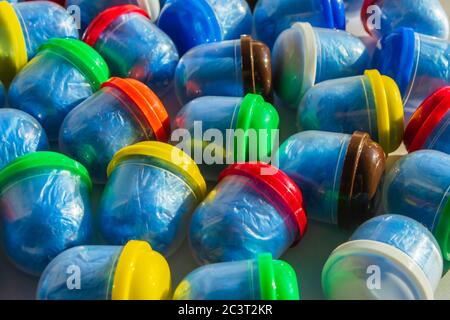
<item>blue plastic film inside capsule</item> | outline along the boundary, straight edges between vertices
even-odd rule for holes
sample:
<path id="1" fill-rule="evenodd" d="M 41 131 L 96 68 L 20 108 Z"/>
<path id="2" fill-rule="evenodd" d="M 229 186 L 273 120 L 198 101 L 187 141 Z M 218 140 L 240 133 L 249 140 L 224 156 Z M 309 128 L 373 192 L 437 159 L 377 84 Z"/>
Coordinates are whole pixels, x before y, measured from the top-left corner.
<path id="1" fill-rule="evenodd" d="M 256 257 L 259 253 L 268 252 L 272 253 L 274 257 L 279 257 L 292 245 L 296 238 L 298 230 L 292 217 L 287 215 L 286 204 L 279 203 L 266 187 L 249 178 L 240 176 L 230 176 L 223 179 L 219 184 L 207 197 L 194 212 L 191 222 L 189 234 L 189 239 L 194 256 L 199 262 L 204 264 L 208 263 L 232 261 L 250 259 Z"/>
<path id="2" fill-rule="evenodd" d="M 3 141 L 0 145 L 0 170 L 18 157 L 37 151 L 45 151 L 49 149 L 49 145 L 46 134 L 39 123 L 32 117 L 26 113 L 19 110 L 2 108 L 0 111 L 0 141 Z"/>
<path id="3" fill-rule="evenodd" d="M 118 259 L 122 251 L 123 247 L 115 246 L 81 246 L 66 250 L 51 261 L 42 274 L 38 286 L 36 299 L 40 300 L 111 300 L 115 271 Z"/>
<path id="4" fill-rule="evenodd" d="M 15 180 L 3 188 L 0 197 L 0 211 L 3 227 L 3 241 L 6 254 L 17 267 L 30 274 L 39 275 L 53 258 L 61 252 L 71 247 L 88 243 L 93 239 L 92 218 L 89 188 L 79 176 L 65 170 L 53 169 L 49 167 L 26 172 L 26 176 L 16 176 Z"/>
<path id="5" fill-rule="evenodd" d="M 60 127 L 65 117 L 70 111 L 87 98 L 92 95 L 94 90 L 89 80 L 71 63 L 61 56 L 47 50 L 40 52 L 40 53 L 24 67 L 14 79 L 10 86 L 8 93 L 8 98 L 10 107 L 19 109 L 28 113 L 37 119 L 44 128 L 48 135 L 50 140 L 56 141 L 58 137 Z"/>
<path id="6" fill-rule="evenodd" d="M 185 238 L 189 219 L 198 202 L 193 191 L 180 173 L 176 172 L 173 165 L 157 159 L 141 156 L 134 156 L 120 163 L 111 174 L 102 196 L 98 213 L 101 233 L 107 243 L 117 245 L 125 244 L 129 240 L 137 239 L 149 242 L 153 249 L 167 256 L 174 252 Z"/>

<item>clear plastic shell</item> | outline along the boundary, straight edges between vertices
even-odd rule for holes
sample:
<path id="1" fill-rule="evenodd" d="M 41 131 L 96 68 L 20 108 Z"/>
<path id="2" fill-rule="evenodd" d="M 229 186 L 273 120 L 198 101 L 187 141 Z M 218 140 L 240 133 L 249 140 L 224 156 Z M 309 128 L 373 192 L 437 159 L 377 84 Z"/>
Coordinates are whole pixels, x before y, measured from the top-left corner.
<path id="1" fill-rule="evenodd" d="M 35 2 L 26 2 L 14 4 L 13 7 L 19 19 L 24 36 L 27 50 L 28 58 L 29 59 L 33 58 L 40 46 L 52 38 L 78 38 L 79 36 L 77 27 L 74 18 L 62 7 L 54 3 L 47 1 L 37 1 Z"/>
<path id="2" fill-rule="evenodd" d="M 112 173 L 104 190 L 98 211 L 100 230 L 103 237 L 109 244 L 118 245 L 124 244 L 129 240 L 136 239 L 148 241 L 154 249 L 167 256 L 174 252 L 185 238 L 189 219 L 198 202 L 194 193 L 182 176 L 173 165 L 155 158 L 139 156 L 134 156 L 121 162 Z"/>
<path id="3" fill-rule="evenodd" d="M 192 100 L 201 96 L 222 96 L 243 97 L 244 91 L 242 73 L 242 65 L 240 40 L 233 40 L 199 46 L 192 49 L 182 57 L 177 67 L 175 75 L 175 86 L 178 98 L 181 103 L 185 104 Z"/>
<path id="4" fill-rule="evenodd" d="M 41 275 L 37 291 L 37 300 L 110 300 L 111 298 L 116 265 L 123 247 L 117 246 L 79 246 L 65 251 L 52 260 Z"/>
<path id="5" fill-rule="evenodd" d="M 107 63 L 110 69 L 112 75 L 127 78 L 131 78 L 136 79 L 146 84 L 154 91 L 159 94 L 163 94 L 172 81 L 179 58 L 177 51 L 171 39 L 146 17 L 136 13 L 122 14 L 112 22 L 101 34 L 94 46 L 96 50 L 100 53 Z"/>
<path id="6" fill-rule="evenodd" d="M 49 145 L 46 134 L 39 123 L 29 115 L 19 110 L 13 109 L 2 109 L 0 111 L 0 141 L 3 141 L 0 145 L 0 170 L 18 157 L 37 151 L 45 151 L 49 149 Z"/>
<path id="7" fill-rule="evenodd" d="M 219 263 L 203 266 L 190 273 L 178 286 L 174 294 L 174 300 L 261 300 L 259 272 L 256 260 L 246 260 L 233 262 Z"/>
<path id="8" fill-rule="evenodd" d="M 28 63 L 16 76 L 10 86 L 8 93 L 9 105 L 13 108 L 17 108 L 30 114 L 38 120 L 44 128 L 48 135 L 50 140 L 57 140 L 60 127 L 65 117 L 70 111 L 87 98 L 92 95 L 94 90 L 88 79 L 72 64 L 61 56 L 46 50 L 44 50 Z"/>
<path id="9" fill-rule="evenodd" d="M 376 108 L 371 83 L 367 76 L 357 76 L 353 77 L 326 81 L 318 84 L 310 89 L 306 94 L 302 101 L 298 110 L 298 123 L 300 130 L 317 130 L 351 134 L 356 131 L 367 132 L 373 139 L 378 140 L 378 129 Z"/>
<path id="10" fill-rule="evenodd" d="M 285 204 L 279 203 L 268 188 L 255 180 L 240 176 L 229 176 L 224 178 L 199 206 L 194 213 L 191 222 L 189 238 L 193 254 L 198 261 L 204 264 L 209 263 L 243 260 L 256 257 L 259 253 L 268 252 L 272 254 L 276 260 L 295 242 L 298 230 L 295 222 L 289 214 Z"/>
<path id="11" fill-rule="evenodd" d="M 87 99 L 70 112 L 65 119 L 61 127 L 59 139 L 59 144 L 60 150 L 80 162 L 87 168 L 95 182 L 101 183 L 106 181 L 106 168 L 116 152 L 125 147 L 140 141 L 151 140 L 153 136 L 153 132 L 148 125 L 144 125 L 139 119 L 131 110 L 135 107 L 128 97 L 115 88 L 105 87 Z"/>
<path id="12" fill-rule="evenodd" d="M 302 192 L 305 201 L 306 211 L 308 214 L 309 218 L 333 224 L 337 224 L 337 219 L 338 203 L 340 195 L 340 186 L 344 162 L 351 136 L 344 134 L 331 133 L 315 131 L 307 131 L 297 134 L 286 140 L 281 146 L 275 157 L 279 162 L 279 168 L 289 176 L 295 182 Z"/>
<path id="13" fill-rule="evenodd" d="M 80 177 L 68 171 L 49 168 L 26 171 L 23 175 L 16 176 L 14 180 L 3 187 L 0 196 L 0 211 L 3 228 L 3 242 L 6 253 L 13 263 L 28 274 L 39 275 L 53 258 L 63 251 L 71 247 L 88 243 L 92 240 L 93 233 L 90 194 L 89 188 Z"/>

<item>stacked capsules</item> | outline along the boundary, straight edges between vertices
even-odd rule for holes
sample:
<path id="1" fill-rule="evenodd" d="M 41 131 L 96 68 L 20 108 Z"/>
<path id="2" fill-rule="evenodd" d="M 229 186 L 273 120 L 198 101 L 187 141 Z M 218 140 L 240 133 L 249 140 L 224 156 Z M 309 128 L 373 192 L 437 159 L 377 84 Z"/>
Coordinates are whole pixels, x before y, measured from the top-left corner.
<path id="1" fill-rule="evenodd" d="M 450 121 L 449 21 L 438 0 L 420 0 L 412 7 L 407 0 L 389 1 L 367 0 L 167 0 L 61 1 L 0 1 L 0 234 L 7 258 L 21 271 L 39 277 L 37 299 L 99 300 L 171 299 L 178 300 L 299 300 L 300 296 L 296 266 L 280 260 L 289 250 L 303 260 L 302 249 L 296 248 L 309 232 L 309 224 L 328 223 L 335 232 L 354 232 L 349 241 L 336 248 L 322 264 L 322 289 L 327 299 L 433 299 L 443 272 L 443 263 L 450 260 Z M 172 287 L 171 268 L 167 261 L 187 240 L 193 257 L 200 266 Z M 348 19 L 360 18 L 371 42 L 345 31 Z M 386 160 L 404 141 L 409 153 L 390 169 Z M 278 128 L 295 123 L 298 132 L 284 132 Z M 99 198 L 99 205 L 92 205 L 91 198 Z M 298 116 L 281 117 L 294 111 Z"/>

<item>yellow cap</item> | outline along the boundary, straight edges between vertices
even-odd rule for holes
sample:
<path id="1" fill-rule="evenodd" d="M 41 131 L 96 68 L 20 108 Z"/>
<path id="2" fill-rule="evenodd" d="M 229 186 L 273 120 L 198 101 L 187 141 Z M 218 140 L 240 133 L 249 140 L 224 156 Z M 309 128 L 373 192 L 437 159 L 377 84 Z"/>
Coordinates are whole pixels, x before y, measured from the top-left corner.
<path id="1" fill-rule="evenodd" d="M 377 115 L 378 137 L 378 141 L 387 154 L 396 150 L 402 142 L 404 130 L 404 114 L 402 98 L 398 87 L 394 80 L 390 77 L 381 75 L 378 70 L 366 70 L 365 75 L 369 78 L 374 96 L 375 106 Z"/>
<path id="2" fill-rule="evenodd" d="M 135 155 L 139 155 L 153 157 L 157 158 L 172 164 L 179 168 L 184 177 L 186 177 L 198 200 L 200 201 L 205 197 L 207 188 L 206 183 L 196 163 L 191 157 L 181 150 L 169 144 L 155 141 L 146 141 L 129 146 L 122 149 L 117 152 L 109 164 L 107 170 L 108 177 L 118 164 L 125 158 Z"/>
<path id="3" fill-rule="evenodd" d="M 171 298 L 171 277 L 169 265 L 164 257 L 157 252 L 152 250 L 151 246 L 146 241 L 137 241 L 133 240 L 128 242 L 123 249 L 118 261 L 115 272 L 112 293 L 112 300 L 165 300 Z"/>
<path id="4" fill-rule="evenodd" d="M 7 87 L 14 77 L 27 62 L 27 57 L 26 44 L 22 29 L 18 18 L 11 4 L 2 0 L 0 3 L 0 79 Z"/>

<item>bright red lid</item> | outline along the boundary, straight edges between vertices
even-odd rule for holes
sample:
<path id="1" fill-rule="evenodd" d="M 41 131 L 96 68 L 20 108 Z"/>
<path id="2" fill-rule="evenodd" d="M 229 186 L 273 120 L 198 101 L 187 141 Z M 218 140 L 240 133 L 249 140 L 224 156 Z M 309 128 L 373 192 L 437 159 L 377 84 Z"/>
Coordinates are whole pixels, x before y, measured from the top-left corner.
<path id="1" fill-rule="evenodd" d="M 148 87 L 144 84 L 134 79 L 125 79 L 114 77 L 102 84 L 102 88 L 107 87 L 112 87 L 117 89 L 129 97 L 138 108 L 140 112 L 152 129 L 157 140 L 163 142 L 167 142 L 170 134 L 170 121 L 169 116 L 163 104 L 156 94 Z"/>
<path id="2" fill-rule="evenodd" d="M 259 162 L 257 163 L 243 163 L 231 165 L 220 174 L 219 181 L 230 175 L 238 175 L 256 179 L 269 187 L 283 200 L 296 220 L 299 231 L 299 236 L 294 245 L 298 243 L 306 232 L 307 226 L 307 219 L 303 203 L 302 193 L 295 183 L 281 170 L 271 165 Z M 263 174 L 265 170 L 268 174 Z"/>
<path id="3" fill-rule="evenodd" d="M 409 152 L 413 152 L 422 148 L 429 136 L 437 125 L 445 115 L 450 108 L 450 87 L 443 87 L 432 94 L 420 105 L 413 115 L 406 128 L 404 139 L 405 144 Z"/>
<path id="4" fill-rule="evenodd" d="M 380 1 L 378 0 L 364 0 L 363 4 L 361 8 L 361 20 L 366 31 L 371 35 L 372 35 L 372 31 L 368 27 L 367 22 L 369 15 L 367 12 L 368 7 L 372 5 L 376 4 L 377 1 Z"/>
<path id="5" fill-rule="evenodd" d="M 101 12 L 90 24 L 86 30 L 83 36 L 83 41 L 89 45 L 94 46 L 99 37 L 106 28 L 117 18 L 122 15 L 131 13 L 135 13 L 140 14 L 150 19 L 150 17 L 146 11 L 134 5 L 122 5 L 112 7 Z"/>

